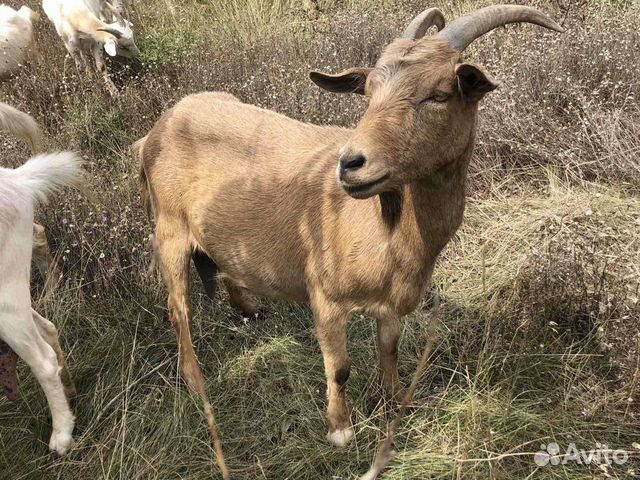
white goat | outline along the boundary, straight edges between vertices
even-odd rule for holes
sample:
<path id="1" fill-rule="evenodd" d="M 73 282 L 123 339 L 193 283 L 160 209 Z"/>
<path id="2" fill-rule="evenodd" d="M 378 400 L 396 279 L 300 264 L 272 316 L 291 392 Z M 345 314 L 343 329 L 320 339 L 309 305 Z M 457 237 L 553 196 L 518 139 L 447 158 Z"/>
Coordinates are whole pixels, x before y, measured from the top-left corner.
<path id="1" fill-rule="evenodd" d="M 17 11 L 10 7 L 5 5 L 0 5 L 0 78 L 5 78 L 17 72 L 19 68 L 23 65 L 28 55 L 34 53 L 33 30 L 33 22 L 39 20 L 39 15 L 28 7 L 24 5 Z"/>
<path id="2" fill-rule="evenodd" d="M 29 115 L 7 104 L 0 102 L 0 129 L 4 130 L 21 138 L 30 146 L 32 154 L 36 154 L 42 152 L 43 134 L 35 120 Z M 51 292 L 60 276 L 50 251 L 46 236 L 44 227 L 34 222 L 33 229 L 33 260 L 42 275 L 46 280 L 45 287 L 45 292 Z"/>
<path id="3" fill-rule="evenodd" d="M 61 187 L 78 184 L 82 179 L 81 159 L 72 152 L 37 155 L 17 169 L 0 168 L 0 273 L 0 348 L 0 385 L 15 386 L 15 363 L 14 352 L 27 363 L 45 392 L 52 416 L 53 430 L 48 447 L 63 455 L 71 447 L 74 418 L 69 406 L 67 397 L 76 393 L 69 377 L 54 325 L 31 308 L 30 287 L 30 266 L 32 251 L 33 203 L 46 201 L 48 195 Z M 10 399 L 15 392 L 8 391 Z M 5 341 L 9 349 L 1 342 Z"/>
<path id="4" fill-rule="evenodd" d="M 104 58 L 103 49 L 110 56 L 120 56 L 130 58 L 135 57 L 140 53 L 135 43 L 131 22 L 123 18 L 119 7 L 104 0 L 43 0 L 43 8 L 47 16 L 53 23 L 58 34 L 64 42 L 67 50 L 75 62 L 79 70 L 86 70 L 88 66 L 85 56 L 86 51 L 92 52 L 96 66 L 97 71 L 101 73 L 111 94 L 116 96 L 117 90 L 107 72 Z M 111 12 L 115 21 L 109 24 L 106 17 L 107 12 Z"/>

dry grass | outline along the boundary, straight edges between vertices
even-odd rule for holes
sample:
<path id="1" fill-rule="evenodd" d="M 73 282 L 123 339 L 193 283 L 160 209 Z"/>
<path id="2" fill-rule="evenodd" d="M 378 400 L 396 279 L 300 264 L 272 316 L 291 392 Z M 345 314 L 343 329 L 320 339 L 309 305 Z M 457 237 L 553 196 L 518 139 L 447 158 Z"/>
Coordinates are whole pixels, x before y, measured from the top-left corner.
<path id="1" fill-rule="evenodd" d="M 510 27 L 481 40 L 469 54 L 502 81 L 502 87 L 484 101 L 465 223 L 439 263 L 435 280 L 447 305 L 433 364 L 419 386 L 412 410 L 397 434 L 398 454 L 385 478 L 545 479 L 636 478 L 637 460 L 603 471 L 595 466 L 575 465 L 537 468 L 531 458 L 542 442 L 591 448 L 598 442 L 629 450 L 638 437 L 640 208 L 639 34 L 637 2 L 600 1 L 579 3 L 535 2 L 556 18 L 563 19 L 568 33 L 559 37 L 531 27 Z M 3 100 L 34 114 L 48 131 L 50 148 L 77 148 L 90 160 L 94 187 L 105 205 L 98 210 L 73 193 L 40 213 L 66 275 L 57 297 L 37 304 L 59 327 L 80 395 L 77 404 L 77 448 L 64 459 L 46 453 L 50 426 L 44 397 L 26 368 L 20 371 L 21 400 L 13 406 L 0 399 L 0 479 L 73 478 L 216 478 L 217 472 L 197 399 L 187 394 L 177 372 L 175 339 L 167 321 L 163 286 L 145 273 L 149 255 L 146 238 L 150 230 L 141 208 L 130 144 L 147 131 L 161 112 L 187 93 L 206 89 L 231 91 L 242 99 L 309 122 L 353 125 L 364 108 L 363 99 L 320 93 L 306 78 L 310 68 L 332 70 L 373 63 L 382 48 L 420 7 L 409 1 L 364 2 L 236 0 L 228 2 L 137 1 L 132 13 L 142 51 L 142 62 L 112 66 L 123 94 L 112 101 L 96 79 L 80 79 L 70 65 L 63 71 L 63 47 L 46 20 L 37 28 L 44 60 L 2 86 Z M 366 471 L 393 411 L 379 403 L 373 323 L 356 317 L 348 329 L 354 368 L 349 382 L 357 433 L 356 444 L 341 452 L 324 443 L 324 375 L 308 309 L 299 305 L 271 304 L 272 315 L 263 322 L 237 322 L 222 296 L 212 304 L 196 293 L 194 333 L 233 477 L 286 479 L 351 478 Z M 427 327 L 426 306 L 405 320 L 399 370 L 407 383 L 420 355 Z M 7 138 L 3 146 L 3 163 L 16 166 L 26 158 L 26 149 Z M 449 19 L 480 4 L 463 1 L 443 6 Z"/>

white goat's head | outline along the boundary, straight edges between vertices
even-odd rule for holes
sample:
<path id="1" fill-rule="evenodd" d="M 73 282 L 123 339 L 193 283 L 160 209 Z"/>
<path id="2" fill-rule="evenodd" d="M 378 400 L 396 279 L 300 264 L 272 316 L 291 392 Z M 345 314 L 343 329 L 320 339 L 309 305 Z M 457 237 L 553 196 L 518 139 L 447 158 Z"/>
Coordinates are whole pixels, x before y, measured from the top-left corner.
<path id="1" fill-rule="evenodd" d="M 107 7 L 111 10 L 116 21 L 107 25 L 107 27 L 100 29 L 110 34 L 114 38 L 105 42 L 104 47 L 107 54 L 112 57 L 117 55 L 128 58 L 135 58 L 141 53 L 135 43 L 133 29 L 133 24 L 124 18 L 121 13 L 119 7 L 115 6 L 108 2 L 105 2 Z"/>

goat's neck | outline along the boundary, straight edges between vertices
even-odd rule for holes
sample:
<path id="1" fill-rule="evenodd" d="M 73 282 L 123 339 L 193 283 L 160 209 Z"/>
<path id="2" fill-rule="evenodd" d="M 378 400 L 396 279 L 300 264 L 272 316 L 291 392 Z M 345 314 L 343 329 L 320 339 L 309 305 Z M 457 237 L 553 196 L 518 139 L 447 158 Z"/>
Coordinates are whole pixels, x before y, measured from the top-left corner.
<path id="1" fill-rule="evenodd" d="M 70 24 L 78 31 L 90 36 L 98 42 L 105 43 L 114 38 L 111 34 L 99 30 L 108 27 L 108 25 L 95 16 L 93 13 L 86 11 L 79 14 L 70 14 L 68 20 Z"/>
<path id="2" fill-rule="evenodd" d="M 456 231 L 462 220 L 465 201 L 465 188 L 469 151 L 463 158 L 449 166 L 442 169 L 428 178 L 424 178 L 407 185 L 399 192 L 387 193 L 380 196 L 381 218 L 389 232 L 390 240 L 398 247 L 412 253 L 414 258 L 423 265 L 433 263 L 440 252 Z"/>

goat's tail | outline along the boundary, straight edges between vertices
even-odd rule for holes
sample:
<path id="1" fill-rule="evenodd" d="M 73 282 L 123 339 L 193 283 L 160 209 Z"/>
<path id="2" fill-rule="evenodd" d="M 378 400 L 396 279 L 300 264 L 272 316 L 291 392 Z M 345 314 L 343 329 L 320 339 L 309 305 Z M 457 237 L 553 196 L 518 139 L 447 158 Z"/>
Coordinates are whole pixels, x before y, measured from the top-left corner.
<path id="1" fill-rule="evenodd" d="M 139 161 L 139 182 L 142 200 L 148 218 L 151 222 L 154 216 L 153 207 L 147 177 L 145 170 L 143 152 L 145 143 L 148 137 L 148 135 L 136 141 L 132 146 L 134 157 Z"/>
<path id="2" fill-rule="evenodd" d="M 33 153 L 39 153 L 42 149 L 42 133 L 39 127 L 33 118 L 29 115 L 0 101 L 0 128 L 1 128 L 25 140 L 29 145 Z"/>
<path id="3" fill-rule="evenodd" d="M 49 195 L 64 187 L 71 186 L 81 187 L 83 179 L 83 161 L 80 156 L 72 152 L 59 152 L 55 153 L 43 154 L 31 158 L 23 165 L 11 171 L 12 177 L 20 187 L 28 192 L 34 202 L 45 203 Z"/>

